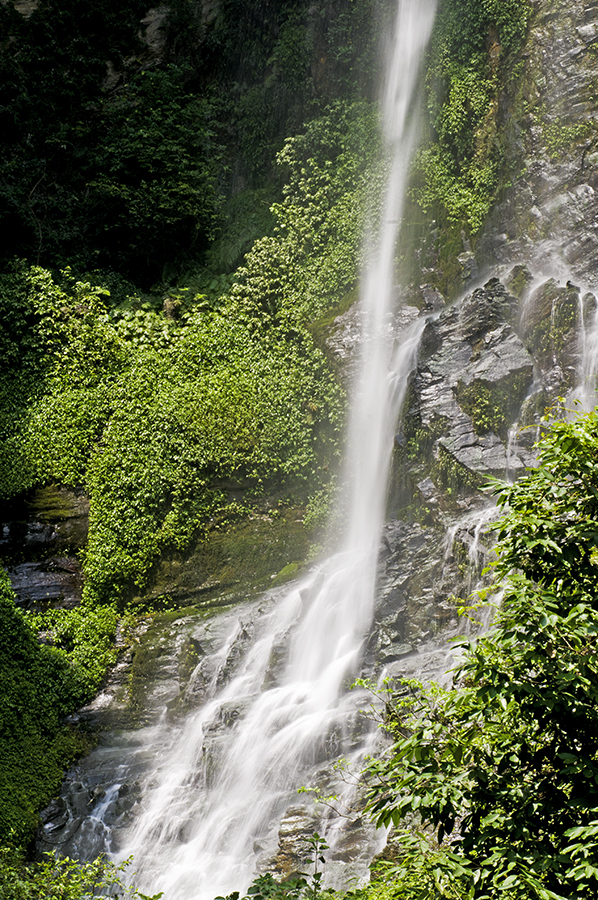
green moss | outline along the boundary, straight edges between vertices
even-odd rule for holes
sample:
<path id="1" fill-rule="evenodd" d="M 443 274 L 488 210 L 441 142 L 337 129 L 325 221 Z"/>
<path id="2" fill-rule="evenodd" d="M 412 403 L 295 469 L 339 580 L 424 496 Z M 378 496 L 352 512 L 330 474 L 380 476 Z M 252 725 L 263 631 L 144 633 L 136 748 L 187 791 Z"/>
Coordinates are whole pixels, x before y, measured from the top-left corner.
<path id="1" fill-rule="evenodd" d="M 580 312 L 580 304 L 579 289 L 570 283 L 562 288 L 554 279 L 550 279 L 537 290 L 528 301 L 528 311 L 523 322 L 525 342 L 543 369 L 551 369 L 555 363 L 560 364 L 565 378 L 565 387 L 570 385 L 574 370 L 573 360 L 565 358 L 572 335 L 576 327 Z"/>
<path id="2" fill-rule="evenodd" d="M 456 501 L 461 494 L 478 490 L 484 482 L 484 478 L 468 469 L 460 463 L 440 444 L 437 449 L 437 455 L 431 468 L 430 476 L 436 486 L 444 495 L 448 501 Z"/>
<path id="3" fill-rule="evenodd" d="M 520 299 L 532 282 L 532 276 L 526 265 L 516 265 L 509 274 L 506 284 L 507 290 L 518 299 Z"/>
<path id="4" fill-rule="evenodd" d="M 513 374 L 497 383 L 490 383 L 482 381 L 475 381 L 468 384 L 461 382 L 457 385 L 457 399 L 464 412 L 471 417 L 475 433 L 480 436 L 492 431 L 506 442 L 509 426 L 514 422 L 523 400 L 532 380 L 532 372 L 528 371 Z"/>
<path id="5" fill-rule="evenodd" d="M 545 146 L 551 159 L 555 160 L 571 152 L 572 148 L 582 142 L 587 142 L 591 137 L 595 140 L 597 133 L 595 123 L 588 121 L 570 123 L 566 120 L 553 119 L 549 121 L 544 121 L 542 125 L 543 138 Z"/>
<path id="6" fill-rule="evenodd" d="M 415 397 L 412 385 L 408 391 L 402 425 L 402 432 L 396 437 L 393 454 L 387 505 L 388 513 L 397 517 L 412 518 L 427 521 L 429 511 L 417 487 L 417 483 L 427 478 L 434 463 L 434 452 L 437 439 L 447 432 L 448 419 L 438 416 L 427 426 L 423 426 L 418 416 L 409 411 Z"/>
<path id="7" fill-rule="evenodd" d="M 517 0 L 495 0 L 482 4 L 474 0 L 445 0 L 440 6 L 433 37 L 428 75 L 428 100 L 432 137 L 421 149 L 416 166 L 420 177 L 414 188 L 416 197 L 424 210 L 441 208 L 449 221 L 464 225 L 474 234 L 480 229 L 497 194 L 503 161 L 499 120 L 500 99 L 512 77 L 516 56 L 524 41 L 531 12 L 531 3 Z"/>
<path id="8" fill-rule="evenodd" d="M 272 586 L 276 587 L 285 583 L 295 578 L 300 571 L 302 565 L 301 562 L 292 562 L 283 567 L 275 576 L 272 580 Z"/>
<path id="9" fill-rule="evenodd" d="M 222 522 L 220 528 L 212 528 L 186 552 L 166 555 L 157 568 L 153 585 L 144 595 L 136 598 L 135 604 L 158 609 L 164 603 L 176 608 L 192 603 L 200 607 L 210 608 L 216 603 L 226 603 L 231 591 L 239 596 L 270 585 L 272 576 L 291 561 L 306 558 L 309 547 L 309 534 L 303 525 L 304 507 L 283 505 L 274 509 L 257 508 L 234 522 Z"/>

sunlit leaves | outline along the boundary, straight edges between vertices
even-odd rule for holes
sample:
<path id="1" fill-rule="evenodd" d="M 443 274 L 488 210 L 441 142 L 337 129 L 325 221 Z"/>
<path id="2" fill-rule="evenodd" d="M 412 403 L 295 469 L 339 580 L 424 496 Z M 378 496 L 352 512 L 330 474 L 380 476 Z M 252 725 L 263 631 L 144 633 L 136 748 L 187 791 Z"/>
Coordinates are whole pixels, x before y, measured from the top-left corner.
<path id="1" fill-rule="evenodd" d="M 501 577 L 502 603 L 491 632 L 465 647 L 463 660 L 456 672 L 454 689 L 424 691 L 411 683 L 394 701 L 389 727 L 395 738 L 390 757 L 370 764 L 373 781 L 370 807 L 380 824 L 420 821 L 435 832 L 442 853 L 456 853 L 467 871 L 463 895 L 485 900 L 504 890 L 511 899 L 598 896 L 598 850 L 594 815 L 598 804 L 598 632 L 597 571 L 591 557 L 596 544 L 594 521 L 598 475 L 596 460 L 598 417 L 594 412 L 570 422 L 556 422 L 540 444 L 540 466 L 513 486 L 496 487 L 506 512 L 500 526 L 497 572 Z M 407 836 L 398 838 L 404 854 L 403 877 L 425 864 L 415 857 Z M 450 893 L 416 892 L 405 897 L 450 897 Z"/>

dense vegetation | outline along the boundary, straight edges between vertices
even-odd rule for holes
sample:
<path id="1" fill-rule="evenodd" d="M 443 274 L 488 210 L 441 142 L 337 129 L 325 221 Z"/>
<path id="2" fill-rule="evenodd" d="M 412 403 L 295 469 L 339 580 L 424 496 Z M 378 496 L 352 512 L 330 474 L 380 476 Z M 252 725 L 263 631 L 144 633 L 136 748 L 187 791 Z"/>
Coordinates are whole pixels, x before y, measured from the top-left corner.
<path id="1" fill-rule="evenodd" d="M 0 834 L 5 841 L 9 835 L 19 843 L 28 839 L 37 822 L 40 803 L 49 801 L 61 780 L 65 760 L 72 759 L 85 748 L 81 738 L 60 722 L 84 698 L 87 676 L 81 659 L 71 664 L 63 650 L 41 645 L 37 639 L 37 633 L 14 605 L 14 598 L 7 575 L 3 571 L 0 576 L 0 737 L 2 744 L 2 763 L 0 767 Z"/>
<path id="2" fill-rule="evenodd" d="M 399 828 L 394 839 L 398 860 L 386 873 L 405 884 L 400 897 L 543 898 L 598 897 L 598 824 L 596 820 L 598 747 L 597 562 L 598 413 L 594 412 L 571 423 L 555 422 L 540 444 L 540 467 L 511 487 L 497 487 L 499 503 L 507 510 L 500 524 L 494 593 L 500 605 L 491 632 L 464 648 L 464 658 L 456 672 L 452 691 L 424 690 L 410 683 L 391 696 L 389 729 L 396 740 L 387 758 L 371 764 L 371 809 L 379 824 L 393 824 Z M 417 872 L 418 886 L 410 881 Z"/>
<path id="3" fill-rule="evenodd" d="M 205 263 L 204 255 L 219 226 L 228 220 L 222 205 L 232 190 L 267 186 L 270 194 L 278 187 L 273 162 L 286 137 L 300 130 L 306 120 L 317 117 L 333 99 L 353 100 L 372 92 L 377 73 L 376 53 L 378 21 L 390 4 L 384 0 L 344 0 L 340 3 L 262 0 L 253 4 L 222 0 L 207 20 L 201 3 L 176 0 L 155 20 L 138 0 L 123 3 L 43 0 L 26 17 L 9 2 L 0 7 L 0 131 L 3 143 L 3 166 L 0 175 L 0 222 L 5 236 L 0 257 L 9 261 L 15 254 L 46 266 L 115 269 L 148 288 L 164 274 Z M 238 265 L 253 239 L 263 233 L 264 217 L 251 211 L 239 221 L 239 206 L 234 207 L 236 240 L 229 243 L 228 271 Z"/>
<path id="4" fill-rule="evenodd" d="M 49 481 L 86 488 L 91 498 L 90 536 L 84 559 L 85 599 L 80 609 L 22 616 L 4 579 L 0 591 L 0 741 L 0 839 L 22 847 L 30 840 L 39 809 L 57 788 L 65 764 L 85 747 L 85 739 L 62 724 L 65 715 L 93 694 L 114 657 L 113 639 L 118 616 L 149 583 L 161 554 L 182 549 L 213 525 L 240 516 L 270 490 L 306 497 L 325 488 L 338 460 L 345 397 L 318 345 L 319 324 L 354 296 L 364 211 L 375 199 L 380 168 L 374 107 L 378 27 L 394 10 L 391 1 L 222 0 L 218 15 L 205 21 L 199 3 L 171 2 L 156 48 L 138 35 L 143 4 L 45 0 L 26 18 L 10 3 L 0 4 L 0 118 L 3 152 L 0 192 L 3 270 L 0 281 L 0 497 L 8 497 Z M 508 506 L 498 570 L 506 593 L 492 634 L 468 648 L 453 691 L 428 693 L 411 684 L 392 695 L 388 728 L 396 740 L 391 756 L 373 765 L 372 810 L 380 822 L 410 823 L 395 841 L 397 857 L 359 898 L 494 897 L 499 890 L 506 900 L 597 895 L 595 795 L 595 557 L 596 419 L 555 427 L 543 447 L 543 467 L 500 497 Z M 441 0 L 428 69 L 429 130 L 415 170 L 413 193 L 422 209 L 476 233 L 496 196 L 502 173 L 501 104 L 526 34 L 531 5 L 517 0 Z M 55 861 L 27 868 L 21 855 L 6 850 L 0 859 L 0 898 L 82 898 L 120 876 L 109 867 L 82 868 Z M 262 878 L 252 897 L 318 896 L 321 882 L 313 877 L 289 887 Z M 229 500 L 231 485 L 242 492 L 243 502 Z"/>
<path id="5" fill-rule="evenodd" d="M 0 852 L 0 900 L 88 900 L 100 896 L 107 896 L 117 900 L 160 900 L 161 894 L 150 897 L 136 890 L 134 886 L 126 887 L 123 883 L 123 874 L 131 860 L 118 866 L 101 858 L 89 863 L 82 864 L 70 859 L 51 854 L 42 862 L 32 866 L 25 864 L 22 854 L 11 848 L 2 848 Z"/>
<path id="6" fill-rule="evenodd" d="M 417 166 L 420 180 L 414 189 L 417 199 L 424 209 L 436 209 L 449 221 L 464 225 L 474 234 L 480 229 L 496 196 L 502 173 L 504 148 L 501 130 L 505 99 L 521 71 L 516 57 L 525 40 L 532 9 L 527 0 L 441 0 L 431 50 L 431 57 L 427 75 L 428 107 L 432 132 L 431 138 L 421 149 Z"/>
<path id="7" fill-rule="evenodd" d="M 95 602 L 124 604 L 133 590 L 142 589 L 159 553 L 183 546 L 212 518 L 232 512 L 223 483 L 228 482 L 243 488 L 249 501 L 267 487 L 319 488 L 333 470 L 342 420 L 343 398 L 306 326 L 341 299 L 355 283 L 361 218 L 367 184 L 366 173 L 375 145 L 375 122 L 368 108 L 344 105 L 312 124 L 304 135 L 289 141 L 279 157 L 288 172 L 284 201 L 272 209 L 278 225 L 274 236 L 256 242 L 228 295 L 215 302 L 182 290 L 167 298 L 166 312 L 133 295 L 116 305 L 105 288 L 75 280 L 67 270 L 55 279 L 47 270 L 19 265 L 3 277 L 1 300 L 3 356 L 10 363 L 0 377 L 4 380 L 0 468 L 0 490 L 5 497 L 49 479 L 71 485 L 85 485 L 91 496 L 90 533 L 85 562 L 86 596 Z"/>

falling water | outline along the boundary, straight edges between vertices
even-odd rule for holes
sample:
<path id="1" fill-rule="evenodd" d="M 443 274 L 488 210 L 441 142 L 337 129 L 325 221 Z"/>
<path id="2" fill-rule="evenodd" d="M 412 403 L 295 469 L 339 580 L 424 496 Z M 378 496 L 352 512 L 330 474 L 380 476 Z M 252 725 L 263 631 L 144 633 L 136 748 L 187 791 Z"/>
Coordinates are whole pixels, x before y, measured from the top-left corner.
<path id="1" fill-rule="evenodd" d="M 595 408 L 596 404 L 597 377 L 598 371 L 598 307 L 594 295 L 588 293 L 584 294 L 580 293 L 579 306 L 580 335 L 581 343 L 581 359 L 579 377 L 579 385 L 572 393 L 571 399 L 580 403 L 583 410 L 589 411 Z M 591 311 L 586 313 L 587 306 Z"/>
<path id="2" fill-rule="evenodd" d="M 159 758 L 145 785 L 142 809 L 126 838 L 123 854 L 133 854 L 140 888 L 165 891 L 170 900 L 195 900 L 246 888 L 254 873 L 256 851 L 267 845 L 309 767 L 326 757 L 325 746 L 332 738 L 341 754 L 347 747 L 361 700 L 346 689 L 359 670 L 364 640 L 372 620 L 377 557 L 384 511 L 393 433 L 424 323 L 421 319 L 397 340 L 391 328 L 395 250 L 410 157 L 416 138 L 416 97 L 421 64 L 434 19 L 436 0 L 400 0 L 383 104 L 384 133 L 390 161 L 378 247 L 363 280 L 361 300 L 365 323 L 361 362 L 349 430 L 349 447 L 345 478 L 349 490 L 343 507 L 346 529 L 341 550 L 275 603 L 266 604 L 244 657 L 238 660 L 232 679 L 223 687 L 216 670 L 203 707 L 172 732 L 171 748 Z M 209 736 L 232 708 L 235 712 L 224 741 L 209 743 Z M 241 615 L 229 635 L 228 646 L 237 644 L 245 626 Z"/>

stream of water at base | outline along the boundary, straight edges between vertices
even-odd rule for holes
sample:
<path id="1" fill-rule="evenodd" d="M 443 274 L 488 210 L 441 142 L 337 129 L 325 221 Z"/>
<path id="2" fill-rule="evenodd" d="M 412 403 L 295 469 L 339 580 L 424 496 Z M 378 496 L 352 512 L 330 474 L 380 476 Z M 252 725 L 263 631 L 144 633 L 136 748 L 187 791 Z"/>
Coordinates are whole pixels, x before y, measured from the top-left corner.
<path id="1" fill-rule="evenodd" d="M 255 872 L 256 848 L 262 848 L 293 799 L 306 771 L 323 755 L 332 735 L 339 754 L 354 746 L 355 719 L 362 699 L 346 689 L 358 673 L 364 640 L 372 620 L 376 569 L 394 430 L 424 324 L 423 316 L 398 339 L 391 328 L 396 243 L 408 168 L 417 133 L 416 101 L 423 57 L 433 25 L 436 0 L 400 0 L 389 54 L 383 109 L 384 134 L 389 154 L 389 167 L 379 239 L 362 282 L 361 300 L 365 324 L 359 373 L 350 422 L 345 482 L 349 486 L 343 507 L 346 528 L 340 550 L 269 608 L 257 621 L 253 638 L 229 682 L 222 687 L 216 675 L 207 687 L 205 704 L 172 732 L 171 744 L 160 736 L 161 751 L 144 783 L 141 807 L 123 843 L 122 856 L 135 855 L 136 883 L 144 890 L 164 891 L 169 900 L 210 900 L 216 895 L 247 888 Z M 225 742 L 207 752 L 206 738 L 226 708 L 235 707 L 237 718 Z M 223 660 L 243 625 L 236 619 L 222 650 Z M 367 733 L 351 751 L 356 758 L 368 749 Z"/>

